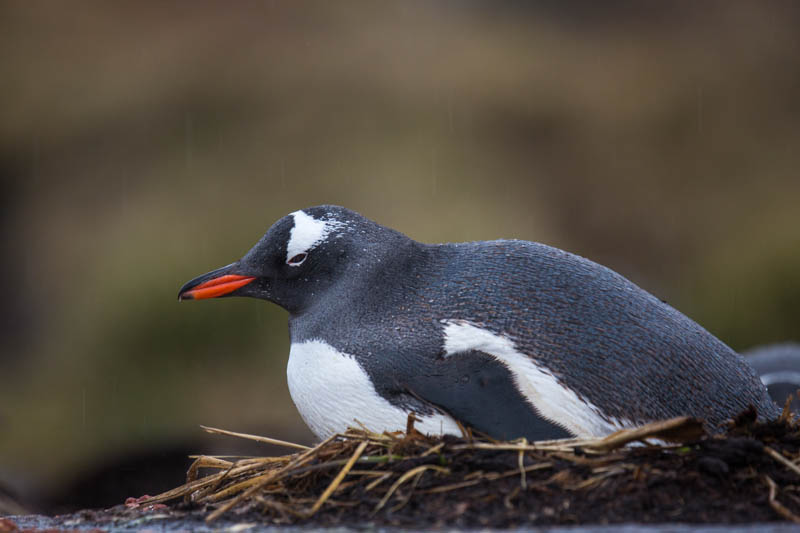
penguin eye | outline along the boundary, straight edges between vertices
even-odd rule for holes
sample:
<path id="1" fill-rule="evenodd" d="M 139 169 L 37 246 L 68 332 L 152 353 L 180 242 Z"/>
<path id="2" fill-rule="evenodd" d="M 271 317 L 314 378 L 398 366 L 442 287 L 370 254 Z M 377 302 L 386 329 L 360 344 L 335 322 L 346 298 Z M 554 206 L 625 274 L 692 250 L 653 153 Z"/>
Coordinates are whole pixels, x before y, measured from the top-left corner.
<path id="1" fill-rule="evenodd" d="M 287 261 L 287 263 L 291 266 L 298 266 L 303 263 L 306 259 L 308 255 L 307 253 L 301 253 L 294 256 Z"/>

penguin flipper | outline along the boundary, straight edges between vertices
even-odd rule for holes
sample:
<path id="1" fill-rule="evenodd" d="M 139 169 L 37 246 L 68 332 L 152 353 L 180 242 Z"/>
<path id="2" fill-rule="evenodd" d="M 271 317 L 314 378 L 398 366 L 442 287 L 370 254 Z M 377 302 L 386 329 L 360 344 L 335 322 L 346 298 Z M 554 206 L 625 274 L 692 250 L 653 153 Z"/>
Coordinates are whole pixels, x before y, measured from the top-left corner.
<path id="1" fill-rule="evenodd" d="M 567 438 L 572 436 L 566 429 L 539 415 L 518 390 L 509 371 L 505 366 L 489 355 L 479 351 L 471 350 L 452 357 L 430 359 L 414 372 L 401 378 L 399 385 L 412 395 L 440 409 L 462 423 L 494 438 L 506 440 L 524 437 L 531 441 Z"/>

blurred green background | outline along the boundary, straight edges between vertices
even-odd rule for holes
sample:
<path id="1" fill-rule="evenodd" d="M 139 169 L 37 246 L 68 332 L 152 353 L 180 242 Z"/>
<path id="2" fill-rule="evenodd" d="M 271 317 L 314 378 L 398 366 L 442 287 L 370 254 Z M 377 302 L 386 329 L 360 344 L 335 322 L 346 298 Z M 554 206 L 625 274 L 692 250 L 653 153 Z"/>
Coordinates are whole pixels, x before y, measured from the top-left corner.
<path id="1" fill-rule="evenodd" d="M 178 304 L 177 289 L 188 279 L 241 257 L 274 221 L 293 210 L 322 203 L 341 204 L 424 242 L 459 241 L 507 237 L 540 241 L 572 251 L 613 268 L 689 315 L 738 350 L 768 342 L 800 339 L 800 4 L 793 2 L 303 2 L 41 2 L 5 0 L 0 8 L 0 225 L 2 309 L 0 365 L 0 482 L 32 501 L 112 458 L 197 437 L 199 423 L 300 441 L 312 440 L 289 399 L 285 378 L 288 338 L 285 312 L 264 302 L 240 299 Z"/>

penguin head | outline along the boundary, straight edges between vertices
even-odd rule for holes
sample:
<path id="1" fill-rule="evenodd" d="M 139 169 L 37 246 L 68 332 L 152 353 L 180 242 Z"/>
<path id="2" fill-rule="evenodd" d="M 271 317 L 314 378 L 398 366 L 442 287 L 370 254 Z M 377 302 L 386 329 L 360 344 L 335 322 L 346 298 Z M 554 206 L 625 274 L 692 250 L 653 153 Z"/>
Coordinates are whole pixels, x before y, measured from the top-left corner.
<path id="1" fill-rule="evenodd" d="M 253 297 L 274 302 L 294 314 L 302 312 L 330 288 L 343 280 L 351 279 L 354 273 L 367 270 L 369 265 L 382 263 L 381 258 L 390 254 L 398 248 L 394 244 L 401 238 L 409 242 L 414 242 L 391 229 L 383 227 L 346 208 L 326 205 L 309 208 L 290 213 L 273 224 L 262 238 L 238 261 L 200 276 L 186 283 L 179 291 L 178 300 L 215 298 L 226 296 L 240 296 Z"/>

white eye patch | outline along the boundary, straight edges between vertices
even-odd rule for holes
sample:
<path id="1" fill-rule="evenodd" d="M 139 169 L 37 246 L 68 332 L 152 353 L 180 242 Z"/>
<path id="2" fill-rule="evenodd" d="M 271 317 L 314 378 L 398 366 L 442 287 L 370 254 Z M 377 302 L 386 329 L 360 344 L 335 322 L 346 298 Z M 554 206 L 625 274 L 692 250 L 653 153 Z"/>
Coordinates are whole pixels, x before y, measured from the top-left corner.
<path id="1" fill-rule="evenodd" d="M 307 254 L 314 247 L 323 241 L 332 230 L 341 225 L 341 223 L 333 220 L 318 220 L 300 210 L 290 214 L 294 219 L 294 226 L 291 230 L 287 248 L 286 263 L 296 267 L 306 259 L 302 254 Z M 298 257 L 299 255 L 302 259 L 298 261 L 292 261 Z"/>

